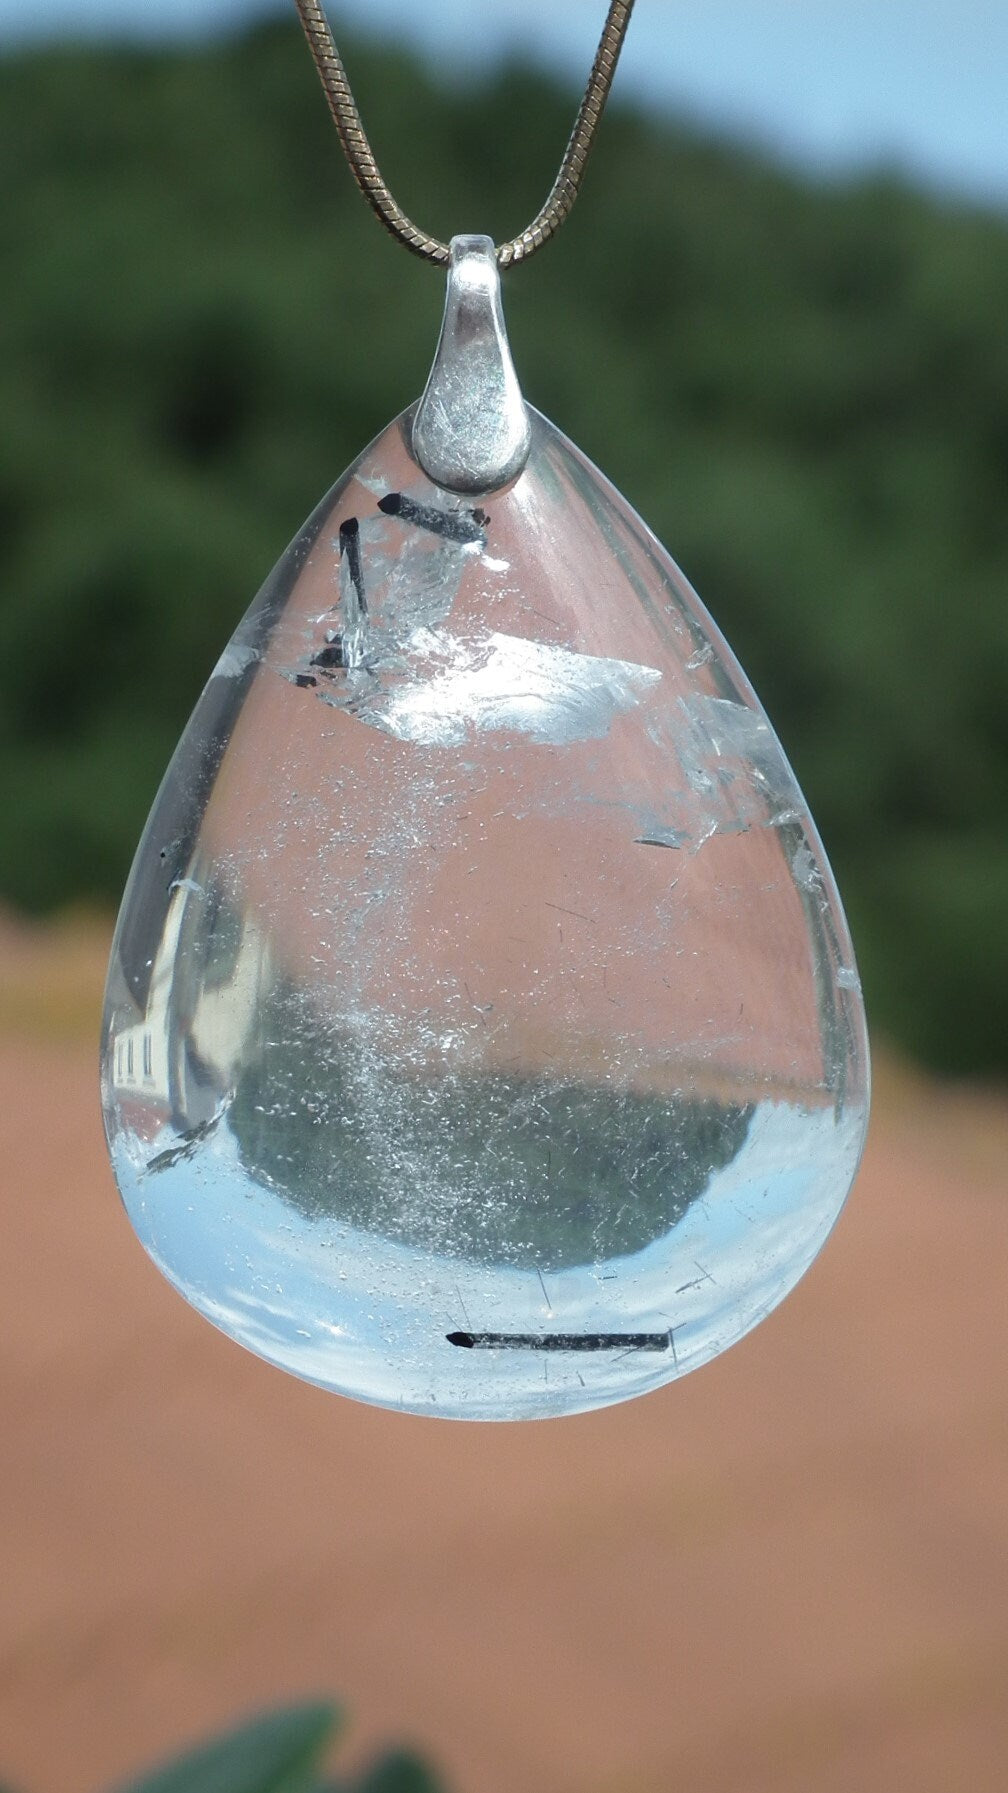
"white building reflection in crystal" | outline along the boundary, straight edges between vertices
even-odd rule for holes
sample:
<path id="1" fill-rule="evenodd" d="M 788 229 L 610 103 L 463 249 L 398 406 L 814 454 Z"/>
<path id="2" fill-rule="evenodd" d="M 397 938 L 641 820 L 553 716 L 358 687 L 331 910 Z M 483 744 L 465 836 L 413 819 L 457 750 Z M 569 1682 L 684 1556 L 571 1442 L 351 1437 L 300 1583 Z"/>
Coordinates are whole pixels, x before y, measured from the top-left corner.
<path id="1" fill-rule="evenodd" d="M 163 932 L 153 959 L 142 1018 L 117 1029 L 111 1054 L 112 1085 L 116 1102 L 134 1104 L 147 1119 L 136 1130 L 146 1139 L 165 1126 L 183 1138 L 218 1117 L 221 1103 L 234 1088 L 244 1052 L 270 987 L 270 955 L 267 941 L 252 913 L 241 916 L 227 904 L 207 873 L 207 885 L 193 875 L 175 880 L 169 894 Z"/>

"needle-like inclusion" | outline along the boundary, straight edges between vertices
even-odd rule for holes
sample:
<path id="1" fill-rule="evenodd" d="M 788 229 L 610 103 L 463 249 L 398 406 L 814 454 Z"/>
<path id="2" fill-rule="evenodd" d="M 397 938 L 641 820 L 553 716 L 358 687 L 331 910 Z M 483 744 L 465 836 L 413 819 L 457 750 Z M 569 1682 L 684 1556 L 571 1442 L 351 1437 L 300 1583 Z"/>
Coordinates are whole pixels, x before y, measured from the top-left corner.
<path id="1" fill-rule="evenodd" d="M 867 1120 L 867 1048 L 858 980 L 837 891 L 800 791 L 746 677 L 687 582 L 623 499 L 547 421 L 521 405 L 529 442 L 519 472 L 489 494 L 435 483 L 418 463 L 413 412 L 394 421 L 326 497 L 282 558 L 223 654 L 170 765 L 135 860 L 115 937 L 104 1020 L 103 1103 L 113 1165 L 132 1224 L 162 1270 L 211 1321 L 269 1360 L 330 1389 L 412 1411 L 485 1419 L 573 1413 L 644 1392 L 711 1358 L 773 1309 L 807 1268 L 831 1229 L 857 1168 Z"/>

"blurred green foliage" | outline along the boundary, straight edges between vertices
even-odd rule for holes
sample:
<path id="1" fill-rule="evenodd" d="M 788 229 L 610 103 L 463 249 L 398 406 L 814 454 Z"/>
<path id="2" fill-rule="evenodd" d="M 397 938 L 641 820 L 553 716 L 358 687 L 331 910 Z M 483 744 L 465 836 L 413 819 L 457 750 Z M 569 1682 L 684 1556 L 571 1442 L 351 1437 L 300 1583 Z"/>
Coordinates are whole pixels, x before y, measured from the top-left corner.
<path id="1" fill-rule="evenodd" d="M 384 1749 L 355 1774 L 332 1777 L 324 1763 L 343 1727 L 343 1712 L 331 1702 L 314 1701 L 261 1713 L 231 1730 L 187 1750 L 118 1790 L 122 1793 L 444 1793 L 443 1782 L 413 1750 L 399 1748 Z"/>
<path id="2" fill-rule="evenodd" d="M 321 1760 L 341 1723 L 338 1709 L 327 1702 L 314 1702 L 263 1714 L 222 1735 L 188 1750 L 123 1789 L 121 1793 L 316 1793 L 321 1781 Z"/>
<path id="3" fill-rule="evenodd" d="M 324 1772 L 324 1760 L 343 1725 L 339 1709 L 329 1702 L 314 1702 L 265 1713 L 185 1753 L 125 1788 L 120 1793 L 441 1793 L 441 1783 L 414 1752 L 396 1748 L 382 1753 L 356 1775 L 334 1779 Z"/>
<path id="4" fill-rule="evenodd" d="M 892 178 L 817 189 L 741 151 L 650 121 L 614 104 L 574 219 L 548 251 L 506 281 L 510 336 L 525 390 L 626 492 L 700 589 L 760 690 L 818 817 L 849 906 L 874 1022 L 915 1054 L 944 1069 L 992 1072 L 1008 1066 L 1001 1006 L 1008 989 L 1008 223 L 926 198 Z M 424 384 L 440 319 L 442 280 L 383 235 L 353 187 L 295 25 L 261 28 L 243 40 L 191 51 L 67 50 L 0 62 L 0 260 L 5 298 L 0 326 L 0 803 L 0 893 L 31 909 L 116 896 L 157 781 L 205 677 L 251 596 L 304 516 L 348 461 Z M 347 43 L 353 79 L 380 159 L 403 206 L 429 228 L 511 234 L 537 209 L 566 139 L 575 99 L 527 69 L 508 68 L 479 91 L 436 90 L 405 56 Z"/>

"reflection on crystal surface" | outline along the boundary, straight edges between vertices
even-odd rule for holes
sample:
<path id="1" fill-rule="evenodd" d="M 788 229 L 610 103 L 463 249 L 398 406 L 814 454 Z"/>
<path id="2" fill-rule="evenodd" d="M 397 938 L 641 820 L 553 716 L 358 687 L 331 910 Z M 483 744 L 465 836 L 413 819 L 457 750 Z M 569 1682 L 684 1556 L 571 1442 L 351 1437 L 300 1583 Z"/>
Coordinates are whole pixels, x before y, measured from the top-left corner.
<path id="1" fill-rule="evenodd" d="M 634 1395 L 708 1359 L 765 1315 L 805 1271 L 830 1229 L 857 1168 L 867 1116 L 867 1054 L 859 989 L 839 900 L 799 789 L 740 669 L 685 581 L 624 502 L 552 427 L 534 415 L 532 457 L 515 485 L 476 504 L 439 492 L 412 461 L 403 419 L 390 426 L 323 502 L 275 570 L 221 659 L 169 769 L 141 844 L 119 920 L 107 995 L 102 1093 L 113 1164 L 133 1226 L 161 1269 L 205 1315 L 271 1361 L 343 1393 L 419 1411 L 488 1418 L 566 1413 Z"/>

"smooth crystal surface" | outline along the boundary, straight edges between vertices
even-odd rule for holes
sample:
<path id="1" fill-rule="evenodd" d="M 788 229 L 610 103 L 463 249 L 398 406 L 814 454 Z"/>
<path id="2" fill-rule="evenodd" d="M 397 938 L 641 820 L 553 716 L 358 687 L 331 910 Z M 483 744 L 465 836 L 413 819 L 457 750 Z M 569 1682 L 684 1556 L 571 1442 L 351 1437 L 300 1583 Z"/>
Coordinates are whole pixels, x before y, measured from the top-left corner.
<path id="1" fill-rule="evenodd" d="M 267 1360 L 338 1392 L 417 1412 L 510 1419 L 575 1412 L 640 1393 L 712 1358 L 770 1312 L 804 1272 L 828 1235 L 856 1171 L 867 1120 L 867 1048 L 859 985 L 838 895 L 802 795 L 746 677 L 685 579 L 621 497 L 553 426 L 533 412 L 531 459 L 514 485 L 481 501 L 439 491 L 411 457 L 408 412 L 382 434 L 320 504 L 260 592 L 216 667 L 169 768 L 138 851 L 115 936 L 104 1021 L 103 1104 L 114 1170 L 133 1226 L 160 1269 L 205 1316 Z"/>

